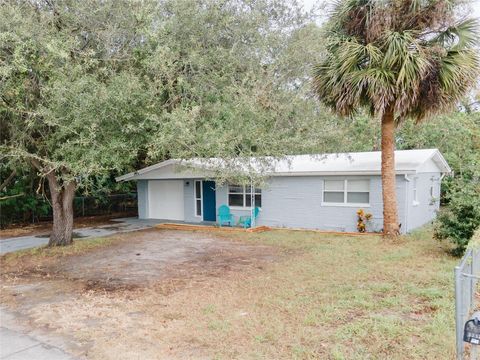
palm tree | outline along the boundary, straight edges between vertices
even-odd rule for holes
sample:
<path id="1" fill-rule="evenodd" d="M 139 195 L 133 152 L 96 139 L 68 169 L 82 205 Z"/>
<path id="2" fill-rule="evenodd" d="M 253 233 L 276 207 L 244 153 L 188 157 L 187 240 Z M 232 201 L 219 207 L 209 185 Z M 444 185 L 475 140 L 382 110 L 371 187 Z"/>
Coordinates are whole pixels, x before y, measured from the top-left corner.
<path id="1" fill-rule="evenodd" d="M 365 106 L 372 115 L 381 119 L 382 175 L 384 234 L 396 236 L 399 232 L 396 195 L 394 151 L 395 143 L 395 128 L 403 119 L 410 118 L 420 121 L 433 114 L 444 111 L 458 103 L 474 83 L 479 71 L 479 57 L 474 47 L 478 39 L 477 22 L 473 19 L 456 20 L 455 14 L 459 5 L 455 0 L 340 0 L 335 6 L 326 27 L 327 50 L 322 61 L 314 69 L 314 90 L 321 101 L 339 115 L 348 116 Z"/>

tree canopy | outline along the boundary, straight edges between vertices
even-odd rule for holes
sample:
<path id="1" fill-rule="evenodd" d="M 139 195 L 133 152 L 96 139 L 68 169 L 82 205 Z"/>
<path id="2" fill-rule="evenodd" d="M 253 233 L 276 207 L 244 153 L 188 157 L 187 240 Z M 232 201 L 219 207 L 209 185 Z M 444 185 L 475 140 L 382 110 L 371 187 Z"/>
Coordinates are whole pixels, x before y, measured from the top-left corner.
<path id="1" fill-rule="evenodd" d="M 316 66 L 314 83 L 316 91 L 325 104 L 342 115 L 350 115 L 361 107 L 367 107 L 372 113 L 381 114 L 385 112 L 388 106 L 392 106 L 398 121 L 409 117 L 420 120 L 431 114 L 450 109 L 462 99 L 475 83 L 479 72 L 479 56 L 474 47 L 478 41 L 478 20 L 473 18 L 459 18 L 457 12 L 460 2 L 448 0 L 425 1 L 421 0 L 395 1 L 346 0 L 340 2 L 335 6 L 326 29 L 328 36 L 327 52 L 322 61 Z"/>
<path id="2" fill-rule="evenodd" d="M 217 157 L 228 159 L 253 155 L 281 155 L 293 149 L 299 151 L 328 133 L 316 131 L 321 125 L 317 118 L 317 107 L 311 100 L 309 77 L 310 66 L 318 55 L 321 44 L 321 34 L 310 15 L 303 12 L 295 1 L 233 1 L 210 0 L 201 2 L 192 0 L 134 1 L 21 0 L 5 2 L 0 8 L 0 126 L 1 132 L 0 155 L 4 166 L 13 168 L 27 164 L 34 167 L 40 177 L 48 181 L 54 216 L 54 233 L 69 242 L 72 228 L 71 203 L 76 189 L 90 187 L 99 176 L 118 173 L 170 158 Z"/>
<path id="3" fill-rule="evenodd" d="M 1 87 L 2 159 L 38 161 L 67 180 L 75 179 L 79 184 L 87 185 L 92 175 L 173 157 L 212 156 L 228 157 L 255 154 L 279 154 L 314 140 L 320 135 L 309 132 L 316 122 L 316 107 L 310 100 L 308 77 L 311 65 L 321 45 L 321 34 L 309 15 L 302 12 L 295 2 L 254 1 L 164 1 L 160 2 L 112 1 L 30 1 L 8 2 L 0 9 L 3 21 L 0 25 Z"/>
<path id="4" fill-rule="evenodd" d="M 55 173 L 60 181 L 81 183 L 87 181 L 91 175 L 104 171 L 120 169 L 137 157 L 137 150 L 147 139 L 144 129 L 150 126 L 147 110 L 151 96 L 133 67 L 132 50 L 136 49 L 132 43 L 140 43 L 134 30 L 146 21 L 142 11 L 127 3 L 117 7 L 111 2 L 24 2 L 9 2 L 0 8 L 2 20 L 0 25 L 1 91 L 0 111 L 3 131 L 1 148 L 3 157 L 14 163 L 23 160 L 35 166 L 42 176 Z"/>

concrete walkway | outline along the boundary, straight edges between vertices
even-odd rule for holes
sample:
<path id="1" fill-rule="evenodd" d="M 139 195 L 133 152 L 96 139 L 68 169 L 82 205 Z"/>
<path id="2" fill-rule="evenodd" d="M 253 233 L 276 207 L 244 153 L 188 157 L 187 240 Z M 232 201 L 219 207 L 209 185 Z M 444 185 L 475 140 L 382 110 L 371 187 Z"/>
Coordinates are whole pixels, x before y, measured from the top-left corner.
<path id="1" fill-rule="evenodd" d="M 44 343 L 28 335 L 0 326 L 0 359 L 11 360 L 74 360 L 75 358 L 69 355 L 59 348 Z"/>
<path id="2" fill-rule="evenodd" d="M 115 234 L 151 228 L 155 225 L 162 222 L 161 220 L 156 220 L 132 218 L 121 218 L 111 220 L 116 223 L 84 228 L 74 229 L 74 240 L 86 239 L 96 237 L 103 237 Z M 0 254 L 3 254 L 20 250 L 46 245 L 48 241 L 49 234 L 45 234 L 41 235 L 33 235 L 9 238 L 0 240 Z"/>
<path id="3" fill-rule="evenodd" d="M 77 360 L 81 359 L 65 352 L 61 347 L 66 347 L 66 343 L 63 339 L 44 334 L 41 331 L 28 329 L 20 322 L 15 314 L 0 306 L 0 359 L 11 360 Z"/>

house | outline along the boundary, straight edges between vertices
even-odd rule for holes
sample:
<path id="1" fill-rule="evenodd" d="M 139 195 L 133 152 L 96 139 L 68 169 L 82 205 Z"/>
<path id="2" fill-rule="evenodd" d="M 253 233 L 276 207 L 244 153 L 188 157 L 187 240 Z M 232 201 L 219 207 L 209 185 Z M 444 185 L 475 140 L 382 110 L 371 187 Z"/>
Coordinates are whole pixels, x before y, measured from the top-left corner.
<path id="1" fill-rule="evenodd" d="M 356 211 L 361 209 L 373 215 L 367 227 L 367 231 L 382 231 L 383 211 L 381 177 L 381 152 L 358 152 L 356 153 L 288 156 L 280 159 L 268 158 L 271 166 L 264 174 L 266 179 L 260 189 L 247 185 L 216 183 L 211 164 L 223 164 L 222 160 L 216 159 L 170 160 L 118 177 L 117 181 L 137 180 L 139 217 L 196 223 L 216 221 L 218 207 L 226 203 L 236 216 L 249 215 L 252 209 L 252 202 L 261 209 L 255 224 L 276 227 L 299 228 L 341 231 L 356 231 Z M 396 150 L 396 182 L 399 219 L 402 233 L 408 232 L 429 222 L 434 218 L 439 207 L 440 188 L 442 177 L 452 171 L 438 149 Z M 252 158 L 254 164 L 258 159 Z"/>

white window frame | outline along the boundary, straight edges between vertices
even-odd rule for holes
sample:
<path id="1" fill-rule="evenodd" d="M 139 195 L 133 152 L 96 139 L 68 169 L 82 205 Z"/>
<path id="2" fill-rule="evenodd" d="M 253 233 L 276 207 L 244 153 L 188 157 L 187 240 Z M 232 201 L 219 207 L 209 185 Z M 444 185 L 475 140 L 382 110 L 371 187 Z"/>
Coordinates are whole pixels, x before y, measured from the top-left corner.
<path id="1" fill-rule="evenodd" d="M 203 218 L 203 180 L 194 180 L 194 216 L 199 218 Z M 201 205 L 200 210 L 200 215 L 197 214 L 197 201 L 200 200 Z M 197 183 L 200 183 L 200 198 L 197 198 Z"/>
<path id="2" fill-rule="evenodd" d="M 413 206 L 417 206 L 419 205 L 418 196 L 418 177 L 414 177 L 412 180 L 412 202 Z"/>
<path id="3" fill-rule="evenodd" d="M 348 179 L 323 179 L 322 200 L 321 205 L 324 206 L 357 207 L 363 207 L 367 208 L 371 206 L 370 203 L 370 193 L 371 195 L 370 187 L 371 179 L 362 179 L 356 178 Z M 368 180 L 369 186 L 368 195 L 369 193 L 369 203 L 347 203 L 348 196 L 347 198 L 348 192 L 348 180 Z M 335 192 L 335 191 L 330 191 L 325 191 L 325 182 L 329 180 L 338 181 L 344 180 L 344 187 L 343 191 L 344 195 L 344 202 L 338 203 L 340 202 L 325 202 L 324 200 L 325 196 L 325 192 Z M 336 191 L 337 193 L 342 191 Z"/>
<path id="4" fill-rule="evenodd" d="M 228 206 L 232 209 L 243 210 L 247 210 L 251 209 L 251 206 L 245 206 L 246 204 L 247 191 L 246 193 L 247 186 L 250 188 L 250 185 L 245 185 L 228 184 L 227 187 L 227 200 Z M 230 194 L 240 195 L 241 194 L 243 195 L 243 206 L 234 206 L 230 205 L 229 198 L 230 198 Z M 243 187 L 243 191 L 242 193 L 231 193 L 230 190 L 230 186 L 234 186 Z M 254 186 L 254 195 L 258 195 L 262 196 L 262 193 L 261 188 L 260 190 L 259 188 L 260 192 L 256 192 L 257 187 L 256 189 Z M 247 195 L 251 197 L 251 194 Z"/>

